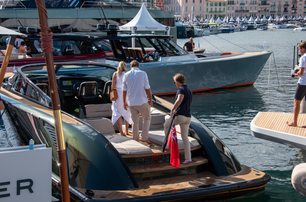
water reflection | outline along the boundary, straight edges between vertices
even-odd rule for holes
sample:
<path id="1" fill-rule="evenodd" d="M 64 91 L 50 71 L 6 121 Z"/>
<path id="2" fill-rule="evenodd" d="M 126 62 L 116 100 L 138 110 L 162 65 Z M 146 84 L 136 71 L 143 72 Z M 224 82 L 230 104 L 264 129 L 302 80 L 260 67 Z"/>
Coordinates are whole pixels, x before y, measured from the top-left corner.
<path id="1" fill-rule="evenodd" d="M 247 87 L 245 88 L 237 88 L 230 90 L 199 94 L 195 94 L 193 97 L 192 108 L 192 114 L 201 120 L 205 120 L 207 123 L 210 118 L 214 118 L 210 121 L 215 122 L 221 122 L 232 123 L 241 119 L 243 115 L 249 117 L 256 112 L 262 110 L 264 107 L 264 102 L 261 95 L 257 89 L 253 87 Z M 223 117 L 232 117 L 229 119 L 224 120 Z"/>

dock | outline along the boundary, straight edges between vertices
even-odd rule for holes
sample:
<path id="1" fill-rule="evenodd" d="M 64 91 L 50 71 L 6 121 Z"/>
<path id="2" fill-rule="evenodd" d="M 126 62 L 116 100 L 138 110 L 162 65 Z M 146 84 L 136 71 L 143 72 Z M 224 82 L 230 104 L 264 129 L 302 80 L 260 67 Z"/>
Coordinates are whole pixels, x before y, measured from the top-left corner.
<path id="1" fill-rule="evenodd" d="M 293 113 L 277 112 L 259 112 L 252 121 L 250 125 L 251 131 L 254 136 L 258 138 L 289 145 L 306 150 L 306 114 L 300 114 L 298 120 L 298 126 L 296 127 L 288 126 L 286 121 L 291 122 L 293 119 Z"/>

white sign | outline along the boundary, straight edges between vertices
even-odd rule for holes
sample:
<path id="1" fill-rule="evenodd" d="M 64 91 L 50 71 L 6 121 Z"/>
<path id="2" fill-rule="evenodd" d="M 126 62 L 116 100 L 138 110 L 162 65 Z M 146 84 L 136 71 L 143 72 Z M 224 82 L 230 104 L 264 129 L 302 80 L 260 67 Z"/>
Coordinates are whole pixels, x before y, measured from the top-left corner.
<path id="1" fill-rule="evenodd" d="M 29 150 L 28 147 L 17 147 L 4 149 L 0 150 L 0 202 L 51 202 L 51 148 L 41 147 L 37 147 L 35 144 L 34 150 Z"/>

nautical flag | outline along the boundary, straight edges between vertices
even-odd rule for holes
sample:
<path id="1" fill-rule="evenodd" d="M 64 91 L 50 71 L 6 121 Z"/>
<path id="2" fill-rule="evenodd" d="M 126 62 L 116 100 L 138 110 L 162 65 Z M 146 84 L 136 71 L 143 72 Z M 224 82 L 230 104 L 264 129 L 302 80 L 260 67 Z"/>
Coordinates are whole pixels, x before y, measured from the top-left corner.
<path id="1" fill-rule="evenodd" d="M 168 140 L 168 145 L 170 153 L 170 165 L 176 168 L 178 168 L 180 165 L 180 156 L 178 147 L 178 143 L 177 138 L 176 131 L 175 127 L 172 127 L 172 128 L 169 135 Z"/>

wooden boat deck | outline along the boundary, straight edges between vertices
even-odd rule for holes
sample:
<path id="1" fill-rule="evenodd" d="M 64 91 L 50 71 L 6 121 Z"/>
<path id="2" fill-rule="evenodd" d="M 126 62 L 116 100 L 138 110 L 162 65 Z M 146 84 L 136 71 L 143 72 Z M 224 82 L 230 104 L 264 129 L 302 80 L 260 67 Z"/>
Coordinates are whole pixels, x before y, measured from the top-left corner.
<path id="1" fill-rule="evenodd" d="M 287 125 L 287 122 L 292 122 L 293 118 L 293 113 L 275 112 L 259 112 L 256 116 L 251 123 L 251 130 L 255 137 L 261 138 L 267 140 L 284 144 L 289 144 L 299 148 L 306 149 L 306 114 L 300 114 L 298 121 L 298 127 L 292 127 Z"/>
<path id="2" fill-rule="evenodd" d="M 234 175 L 227 176 L 223 177 L 218 177 L 214 175 L 210 172 L 203 172 L 199 174 L 188 174 L 184 176 L 180 176 L 168 178 L 148 180 L 143 181 L 139 183 L 139 189 L 125 190 L 111 190 L 107 191 L 101 190 L 91 190 L 95 193 L 93 198 L 102 198 L 112 200 L 126 199 L 130 198 L 141 197 L 147 197 L 163 193 L 176 193 L 180 191 L 186 191 L 188 190 L 193 191 L 197 188 L 203 188 L 211 186 L 217 186 L 228 185 L 250 180 L 263 177 L 265 173 L 243 166 L 241 171 Z M 226 194 L 233 192 L 242 192 L 248 190 L 254 190 L 263 189 L 265 185 L 260 185 L 252 187 L 237 189 L 234 190 L 220 191 L 219 195 Z M 84 189 L 80 189 L 78 190 L 84 193 L 87 191 Z M 213 193 L 215 198 L 219 194 Z"/>

